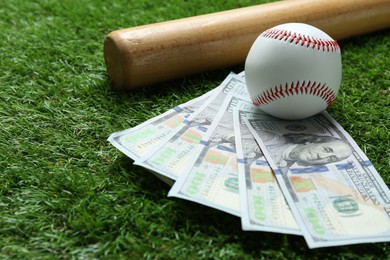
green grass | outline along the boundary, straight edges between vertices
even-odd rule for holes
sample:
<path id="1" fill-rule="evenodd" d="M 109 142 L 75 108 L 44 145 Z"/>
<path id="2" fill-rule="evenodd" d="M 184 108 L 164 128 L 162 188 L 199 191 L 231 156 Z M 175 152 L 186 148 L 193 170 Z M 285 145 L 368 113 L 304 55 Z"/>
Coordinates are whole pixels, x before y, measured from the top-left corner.
<path id="1" fill-rule="evenodd" d="M 259 232 L 242 232 L 239 219 L 216 210 L 178 199 L 167 198 L 169 187 L 142 168 L 133 166 L 131 161 L 106 141 L 110 133 L 132 127 L 177 105 L 202 94 L 218 85 L 230 71 L 241 72 L 242 66 L 205 73 L 130 92 L 111 89 L 103 58 L 103 43 L 105 35 L 116 29 L 251 5 L 254 1 L 166 1 L 40 0 L 36 1 L 2 0 L 0 6 L 0 124 L 0 258 L 8 259 L 101 258 L 111 259 L 132 258 L 254 258 L 353 259 L 359 257 L 371 259 L 386 259 L 390 254 L 390 245 L 385 243 L 368 244 L 309 250 L 302 237 Z M 340 42 L 344 65 L 343 84 L 339 95 L 329 111 L 352 136 L 372 161 L 386 183 L 390 184 L 389 132 L 390 36 L 388 30 Z"/>

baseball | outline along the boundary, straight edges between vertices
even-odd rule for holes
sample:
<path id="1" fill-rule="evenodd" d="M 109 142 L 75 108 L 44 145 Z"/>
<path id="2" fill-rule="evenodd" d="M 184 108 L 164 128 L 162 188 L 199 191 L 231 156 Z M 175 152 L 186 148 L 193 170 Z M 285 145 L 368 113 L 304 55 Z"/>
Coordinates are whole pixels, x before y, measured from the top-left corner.
<path id="1" fill-rule="evenodd" d="M 338 43 L 324 32 L 317 28 L 303 23 L 289 23 L 276 26 L 267 30 L 260 34 L 253 44 L 247 56 L 245 64 L 245 75 L 248 92 L 254 104 L 270 115 L 284 119 L 303 119 L 314 115 L 328 108 L 336 98 L 341 82 L 342 73 L 341 52 Z"/>

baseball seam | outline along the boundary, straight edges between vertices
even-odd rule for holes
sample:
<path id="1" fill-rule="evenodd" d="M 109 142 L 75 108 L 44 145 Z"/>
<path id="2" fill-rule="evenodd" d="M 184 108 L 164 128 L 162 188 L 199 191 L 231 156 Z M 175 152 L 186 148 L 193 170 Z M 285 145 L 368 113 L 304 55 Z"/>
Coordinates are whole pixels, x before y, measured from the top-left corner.
<path id="1" fill-rule="evenodd" d="M 335 40 L 331 39 L 319 39 L 306 35 L 297 34 L 297 33 L 286 30 L 276 29 L 268 29 L 261 34 L 262 37 L 270 38 L 278 40 L 292 43 L 296 45 L 306 46 L 307 48 L 311 47 L 313 49 L 317 48 L 319 50 L 330 52 L 334 52 L 340 50 L 340 48 L 338 44 Z"/>
<path id="2" fill-rule="evenodd" d="M 328 87 L 325 83 L 306 81 L 298 82 L 285 83 L 285 85 L 281 84 L 272 88 L 270 88 L 262 92 L 256 97 L 252 99 L 254 105 L 259 106 L 265 105 L 277 100 L 288 96 L 301 95 L 310 95 L 317 96 L 323 99 L 326 103 L 328 108 L 334 100 L 336 96 L 334 90 Z"/>

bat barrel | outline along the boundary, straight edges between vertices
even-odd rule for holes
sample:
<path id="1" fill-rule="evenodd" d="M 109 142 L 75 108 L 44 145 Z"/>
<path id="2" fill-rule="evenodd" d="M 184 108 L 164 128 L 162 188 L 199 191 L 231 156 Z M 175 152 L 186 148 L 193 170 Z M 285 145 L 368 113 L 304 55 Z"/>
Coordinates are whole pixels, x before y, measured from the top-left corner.
<path id="1" fill-rule="evenodd" d="M 192 17 L 152 24 L 114 31 L 108 34 L 104 43 L 104 55 L 107 71 L 113 85 L 120 88 L 131 89 L 153 84 L 205 71 L 228 67 L 243 63 L 252 44 L 259 34 L 269 28 L 282 23 L 293 22 L 301 22 L 310 24 L 326 32 L 333 38 L 338 40 L 390 27 L 390 0 L 316 0 L 288 0 Z"/>

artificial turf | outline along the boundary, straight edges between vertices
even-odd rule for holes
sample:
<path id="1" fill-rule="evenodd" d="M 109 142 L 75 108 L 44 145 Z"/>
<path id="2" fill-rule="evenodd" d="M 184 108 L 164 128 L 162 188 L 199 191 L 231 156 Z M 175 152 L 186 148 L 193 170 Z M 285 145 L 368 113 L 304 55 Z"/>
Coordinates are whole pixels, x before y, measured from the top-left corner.
<path id="1" fill-rule="evenodd" d="M 231 71 L 242 72 L 242 65 L 196 75 L 132 91 L 115 90 L 111 87 L 103 60 L 103 42 L 106 34 L 117 29 L 262 3 L 268 1 L 168 1 L 40 0 L 36 1 L 2 0 L 0 6 L 0 160 L 0 259 L 47 259 L 68 258 L 93 259 L 97 258 L 114 259 L 156 258 L 173 259 L 199 258 L 318 259 L 382 259 L 389 258 L 390 248 L 388 243 L 367 244 L 309 250 L 303 237 L 262 232 L 243 232 L 238 218 L 194 203 L 166 197 L 170 188 L 144 169 L 132 165 L 132 161 L 109 144 L 106 140 L 110 133 L 130 128 L 175 106 L 198 96 L 217 86 Z M 370 159 L 386 183 L 390 184 L 389 121 L 390 111 L 390 30 L 378 32 L 341 41 L 343 65 L 343 80 L 339 95 L 329 110 L 330 114 L 347 130 Z"/>

